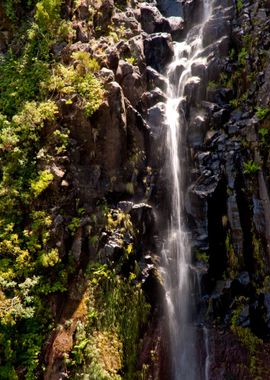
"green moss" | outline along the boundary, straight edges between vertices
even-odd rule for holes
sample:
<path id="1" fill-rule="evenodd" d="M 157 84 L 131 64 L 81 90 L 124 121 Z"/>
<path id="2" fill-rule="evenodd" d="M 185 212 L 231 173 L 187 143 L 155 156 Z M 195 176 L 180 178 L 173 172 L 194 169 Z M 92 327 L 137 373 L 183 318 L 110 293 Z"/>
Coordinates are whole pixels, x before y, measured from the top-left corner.
<path id="1" fill-rule="evenodd" d="M 53 180 L 53 175 L 49 170 L 39 171 L 39 176 L 34 180 L 32 180 L 30 185 L 33 193 L 34 197 L 38 197 L 50 184 Z"/>
<path id="2" fill-rule="evenodd" d="M 258 379 L 262 379 L 261 375 L 260 362 L 258 358 L 259 348 L 259 346 L 263 343 L 261 339 L 254 335 L 249 328 L 245 328 L 238 326 L 234 326 L 233 325 L 232 330 L 234 333 L 238 338 L 243 346 L 244 347 L 245 347 L 248 352 L 248 369 L 252 377 Z"/>
<path id="3" fill-rule="evenodd" d="M 246 64 L 248 53 L 246 48 L 244 47 L 243 47 L 238 54 L 238 62 L 240 66 L 245 66 Z"/>
<path id="4" fill-rule="evenodd" d="M 198 250 L 195 253 L 195 259 L 198 261 L 205 262 L 203 263 L 208 263 L 209 259 L 209 255 L 206 252 Z"/>
<path id="5" fill-rule="evenodd" d="M 58 250 L 52 243 L 53 228 L 51 215 L 43 209 L 40 200 L 53 179 L 52 173 L 47 169 L 40 169 L 40 156 L 44 163 L 49 164 L 51 159 L 44 147 L 44 131 L 49 125 L 55 133 L 50 142 L 52 150 L 60 155 L 66 146 L 68 135 L 63 128 L 57 126 L 58 107 L 52 97 L 48 101 L 48 94 L 41 85 L 50 78 L 53 58 L 50 47 L 57 41 L 61 41 L 67 37 L 65 26 L 69 24 L 60 18 L 61 2 L 52 0 L 38 1 L 34 19 L 28 19 L 20 28 L 17 35 L 16 54 L 11 50 L 0 60 L 0 146 L 1 155 L 0 164 L 0 358 L 0 378 L 21 378 L 22 372 L 25 379 L 36 379 L 40 353 L 46 337 L 51 329 L 52 318 L 48 306 L 46 295 L 65 291 L 70 271 L 69 264 L 63 265 Z M 18 5 L 27 10 L 34 4 L 11 0 L 4 3 L 15 19 Z"/>
<path id="6" fill-rule="evenodd" d="M 242 9 L 243 7 L 243 0 L 237 0 L 236 6 L 239 13 Z"/>
<path id="7" fill-rule="evenodd" d="M 264 120 L 267 116 L 269 114 L 270 110 L 269 108 L 261 107 L 257 107 L 256 116 L 257 116 L 259 120 Z"/>
<path id="8" fill-rule="evenodd" d="M 84 324 L 79 322 L 77 325 L 76 336 L 76 343 L 72 351 L 71 359 L 67 358 L 67 363 L 72 366 L 87 365 L 84 375 L 89 377 L 90 379 L 103 380 L 121 380 L 121 376 L 117 372 L 121 370 L 122 364 L 122 344 L 116 332 L 108 331 L 102 331 L 94 330 L 91 336 L 88 335 Z M 81 379 L 82 373 L 74 373 L 74 379 Z M 87 357 L 88 364 L 85 362 Z"/>
<path id="9" fill-rule="evenodd" d="M 217 83 L 213 81 L 209 81 L 207 87 L 207 89 L 212 90 L 214 90 L 218 88 L 218 84 Z"/>
<path id="10" fill-rule="evenodd" d="M 259 357 L 258 359 L 259 347 L 264 342 L 251 332 L 253 331 L 246 327 L 245 328 L 238 325 L 238 320 L 239 316 L 243 309 L 247 304 L 247 299 L 242 296 L 235 300 L 236 307 L 232 315 L 231 321 L 232 323 L 231 327 L 232 331 L 237 337 L 243 347 L 247 350 L 248 356 L 248 369 L 251 375 L 255 378 L 261 379 L 260 374 L 261 374 Z"/>
<path id="11" fill-rule="evenodd" d="M 137 359 L 138 347 L 140 340 L 141 329 L 146 323 L 149 312 L 149 305 L 147 304 L 140 286 L 132 284 L 129 280 L 115 274 L 114 270 L 108 268 L 106 265 L 95 264 L 90 267 L 89 275 L 90 279 L 88 314 L 88 322 L 82 327 L 83 333 L 78 337 L 73 351 L 68 360 L 70 367 L 74 374 L 74 378 L 81 378 L 78 376 L 87 375 L 91 378 L 111 380 L 126 379 L 134 380 L 135 371 Z M 126 374 L 122 377 L 119 373 Z"/>

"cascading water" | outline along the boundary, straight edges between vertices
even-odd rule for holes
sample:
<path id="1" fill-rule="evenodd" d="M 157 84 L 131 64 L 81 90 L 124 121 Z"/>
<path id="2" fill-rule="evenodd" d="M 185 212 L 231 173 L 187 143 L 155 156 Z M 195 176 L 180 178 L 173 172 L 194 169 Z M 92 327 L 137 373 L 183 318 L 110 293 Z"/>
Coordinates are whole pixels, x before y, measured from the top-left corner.
<path id="1" fill-rule="evenodd" d="M 201 24 L 194 26 L 188 33 L 185 42 L 175 43 L 174 59 L 168 68 L 167 74 L 168 80 L 166 115 L 168 128 L 167 137 L 168 167 L 170 171 L 171 185 L 171 218 L 169 225 L 168 241 L 163 251 L 164 266 L 163 271 L 170 334 L 173 380 L 191 380 L 208 379 L 208 372 L 209 362 L 205 366 L 205 370 L 201 371 L 198 367 L 196 340 L 196 331 L 192 319 L 192 295 L 193 291 L 191 271 L 191 251 L 189 234 L 185 227 L 183 208 L 184 202 L 184 184 L 183 166 L 185 162 L 184 143 L 183 138 L 185 127 L 185 120 L 183 106 L 186 85 L 192 83 L 198 83 L 200 78 L 192 76 L 192 65 L 197 64 L 206 64 L 206 58 L 202 58 L 203 44 L 203 27 L 212 15 L 211 0 L 204 0 L 203 4 L 204 8 Z M 209 356 L 207 352 L 207 361 Z"/>

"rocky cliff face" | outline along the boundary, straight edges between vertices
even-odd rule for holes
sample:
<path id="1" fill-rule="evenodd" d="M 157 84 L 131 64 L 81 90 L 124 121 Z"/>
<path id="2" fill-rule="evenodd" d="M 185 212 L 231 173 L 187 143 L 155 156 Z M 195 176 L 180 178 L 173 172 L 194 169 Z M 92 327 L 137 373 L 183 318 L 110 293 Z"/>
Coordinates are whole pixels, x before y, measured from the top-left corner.
<path id="1" fill-rule="evenodd" d="M 114 0 L 50 1 L 6 2 L 0 6 L 0 44 L 1 56 L 0 77 L 3 89 L 0 100 L 1 124 L 1 226 L 4 231 L 1 235 L 0 332 L 0 377 L 4 379 L 32 378 L 169 379 L 170 360 L 162 298 L 163 294 L 158 265 L 165 222 L 169 214 L 164 142 L 166 134 L 165 117 L 166 87 L 165 68 L 173 56 L 173 40 L 183 39 L 189 28 L 200 19 L 201 2 L 196 0 L 179 2 L 161 0 L 156 3 Z M 269 241 L 270 237 L 269 164 L 269 49 L 268 16 L 270 4 L 266 1 L 226 1 L 222 5 L 214 1 L 214 15 L 205 28 L 204 37 L 208 66 L 193 66 L 192 71 L 202 80 L 186 87 L 186 150 L 191 175 L 186 176 L 186 219 L 193 236 L 194 265 L 200 277 L 202 292 L 198 298 L 198 321 L 208 329 L 210 371 L 208 379 L 266 379 L 270 377 L 267 359 L 269 331 Z M 207 353 L 201 341 L 202 367 Z M 198 336 L 202 335 L 199 325 Z"/>
<path id="2" fill-rule="evenodd" d="M 229 3 L 216 6 L 213 17 L 206 27 L 205 40 L 211 43 L 211 38 L 220 38 L 217 43 L 209 47 L 208 68 L 200 75 L 205 84 L 193 91 L 189 104 L 189 126 L 187 134 L 193 177 L 189 185 L 189 194 L 187 201 L 187 212 L 194 238 L 195 257 L 199 260 L 203 290 L 202 309 L 207 308 L 206 319 L 210 335 L 210 364 L 209 377 L 214 379 L 227 378 L 260 378 L 265 379 L 269 377 L 268 363 L 262 352 L 268 352 L 268 309 L 269 241 L 269 190 L 267 162 L 268 110 L 267 92 L 268 82 L 267 75 L 268 59 L 264 55 L 268 49 L 267 25 L 268 4 L 264 2 L 241 2 Z"/>

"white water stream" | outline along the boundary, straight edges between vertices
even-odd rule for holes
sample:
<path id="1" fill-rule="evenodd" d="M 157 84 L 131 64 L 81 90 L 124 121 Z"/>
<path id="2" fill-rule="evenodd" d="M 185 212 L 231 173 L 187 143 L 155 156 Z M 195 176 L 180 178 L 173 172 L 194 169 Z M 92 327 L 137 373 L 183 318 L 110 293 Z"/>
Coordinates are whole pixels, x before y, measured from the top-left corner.
<path id="1" fill-rule="evenodd" d="M 184 139 L 185 119 L 181 103 L 185 99 L 184 92 L 187 84 L 200 82 L 200 78 L 192 76 L 192 66 L 197 64 L 206 65 L 206 58 L 202 58 L 203 44 L 203 30 L 206 23 L 210 18 L 212 13 L 211 0 L 203 0 L 204 7 L 201 24 L 193 27 L 189 32 L 184 42 L 175 43 L 174 59 L 168 68 L 167 75 L 169 82 L 167 92 L 168 99 L 166 109 L 166 114 L 168 129 L 167 137 L 168 167 L 170 171 L 171 185 L 171 217 L 167 244 L 163 251 L 164 266 L 162 271 L 166 293 L 167 308 L 169 323 L 171 352 L 173 373 L 173 380 L 208 380 L 209 356 L 208 348 L 206 348 L 207 356 L 207 362 L 203 371 L 198 368 L 198 362 L 196 342 L 196 328 L 192 322 L 192 299 L 194 291 L 191 278 L 191 251 L 189 234 L 185 227 L 183 208 L 185 198 L 183 185 L 184 181 L 185 159 L 185 143 Z M 208 342 L 208 332 L 204 330 L 204 336 Z M 180 72 L 176 80 L 177 72 Z"/>

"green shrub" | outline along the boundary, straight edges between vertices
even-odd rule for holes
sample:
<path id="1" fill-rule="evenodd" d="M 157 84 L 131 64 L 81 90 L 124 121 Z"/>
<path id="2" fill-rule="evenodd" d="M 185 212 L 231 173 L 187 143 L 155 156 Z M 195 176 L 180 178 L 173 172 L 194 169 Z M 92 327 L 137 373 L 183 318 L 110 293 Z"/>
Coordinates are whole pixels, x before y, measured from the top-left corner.
<path id="1" fill-rule="evenodd" d="M 41 31 L 45 31 L 46 33 L 50 32 L 55 25 L 60 22 L 60 15 L 61 5 L 63 2 L 63 0 L 42 0 L 37 2 L 36 6 L 36 10 L 34 18 Z"/>
<path id="2" fill-rule="evenodd" d="M 239 105 L 239 99 L 233 99 L 229 101 L 229 103 L 233 108 L 237 108 Z"/>
<path id="3" fill-rule="evenodd" d="M 67 67 L 61 64 L 56 65 L 53 70 L 53 74 L 49 80 L 43 83 L 43 88 L 50 92 L 56 96 L 64 97 L 69 99 L 75 94 L 79 95 L 79 105 L 86 111 L 87 116 L 91 116 L 100 106 L 102 102 L 104 92 L 101 83 L 98 81 L 90 70 L 94 70 L 98 67 L 92 59 L 85 63 L 85 56 L 82 57 L 81 64 L 75 67 L 71 66 Z"/>
<path id="4" fill-rule="evenodd" d="M 53 180 L 53 174 L 48 170 L 44 170 L 39 172 L 39 176 L 34 180 L 32 180 L 30 184 L 34 197 L 38 197 L 50 184 Z"/>
<path id="5" fill-rule="evenodd" d="M 243 0 L 237 0 L 236 6 L 239 13 L 242 9 L 243 7 Z"/>
<path id="6" fill-rule="evenodd" d="M 207 253 L 203 251 L 197 250 L 195 253 L 195 259 L 198 261 L 200 261 L 204 263 L 208 263 L 209 259 L 209 255 Z"/>
<path id="7" fill-rule="evenodd" d="M 218 85 L 218 84 L 213 81 L 209 81 L 207 87 L 207 89 L 212 90 L 213 90 L 217 89 Z"/>
<path id="8" fill-rule="evenodd" d="M 246 162 L 244 162 L 244 174 L 251 175 L 258 173 L 259 169 L 260 171 L 260 166 L 255 161 L 251 160 L 250 160 Z"/>
<path id="9" fill-rule="evenodd" d="M 132 65 L 137 65 L 137 58 L 133 56 L 131 57 L 124 58 L 126 59 L 124 60 Z"/>
<path id="10" fill-rule="evenodd" d="M 257 116 L 259 120 L 261 120 L 265 119 L 268 114 L 269 114 L 270 110 L 269 108 L 261 107 L 257 107 L 256 116 Z"/>
<path id="11" fill-rule="evenodd" d="M 0 63 L 0 113 L 10 116 L 21 110 L 24 103 L 33 99 L 41 99 L 39 85 L 40 82 L 49 77 L 49 72 L 47 63 L 36 58 L 34 59 L 27 54 L 21 57 L 17 58 L 10 52 Z"/>
<path id="12" fill-rule="evenodd" d="M 247 59 L 248 53 L 246 49 L 247 48 L 242 48 L 240 52 L 238 54 L 238 62 L 241 66 L 245 66 L 246 65 L 246 61 Z"/>

